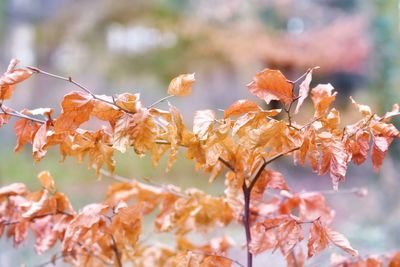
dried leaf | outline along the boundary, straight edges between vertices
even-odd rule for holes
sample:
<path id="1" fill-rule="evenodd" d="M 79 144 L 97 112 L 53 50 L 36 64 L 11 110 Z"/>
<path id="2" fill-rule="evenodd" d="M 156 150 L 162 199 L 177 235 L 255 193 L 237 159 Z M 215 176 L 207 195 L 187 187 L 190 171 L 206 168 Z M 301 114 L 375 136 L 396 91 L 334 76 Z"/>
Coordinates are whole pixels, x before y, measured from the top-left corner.
<path id="1" fill-rule="evenodd" d="M 50 192 L 51 193 L 55 193 L 56 189 L 55 187 L 55 183 L 53 178 L 48 171 L 44 171 L 40 173 L 39 172 L 38 178 L 43 188 L 44 188 Z"/>
<path id="2" fill-rule="evenodd" d="M 193 133 L 200 139 L 198 140 L 203 140 L 207 139 L 208 135 L 208 133 L 212 130 L 215 118 L 215 112 L 211 110 L 201 110 L 196 112 L 194 119 L 193 128 Z"/>
<path id="3" fill-rule="evenodd" d="M 333 101 L 335 100 L 337 92 L 331 93 L 334 89 L 332 85 L 330 84 L 320 84 L 311 90 L 311 97 L 314 103 L 315 112 L 314 117 L 316 118 L 326 113 L 328 110 Z"/>
<path id="4" fill-rule="evenodd" d="M 262 109 L 254 102 L 249 100 L 244 99 L 240 100 L 239 100 L 234 103 L 224 111 L 224 118 L 227 118 L 231 116 L 239 116 L 245 114 L 245 113 L 254 112 L 260 111 Z"/>
<path id="5" fill-rule="evenodd" d="M 308 96 L 310 88 L 310 84 L 312 80 L 312 73 L 314 69 L 312 69 L 307 73 L 306 77 L 300 85 L 299 88 L 299 97 L 295 111 L 295 114 L 297 114 L 304 101 Z"/>
<path id="6" fill-rule="evenodd" d="M 17 138 L 17 144 L 15 148 L 14 149 L 15 152 L 18 152 L 23 148 L 24 144 L 31 143 L 33 143 L 33 140 L 36 133 L 40 127 L 41 126 L 39 123 L 26 119 L 20 119 L 14 124 L 14 128 Z"/>
<path id="7" fill-rule="evenodd" d="M 16 59 L 12 59 L 9 65 L 7 70 L 0 78 L 0 101 L 6 100 L 11 98 L 14 90 L 15 90 L 17 84 L 25 80 L 30 77 L 33 73 L 32 71 L 25 69 L 16 69 L 16 65 L 20 62 Z"/>
<path id="8" fill-rule="evenodd" d="M 287 105 L 293 102 L 293 84 L 289 82 L 283 74 L 278 70 L 264 69 L 264 70 L 256 74 L 252 82 L 247 85 L 250 92 L 266 102 L 268 105 L 271 100 L 278 100 L 285 105 Z"/>
<path id="9" fill-rule="evenodd" d="M 171 81 L 168 87 L 168 93 L 169 95 L 182 96 L 186 96 L 191 94 L 193 84 L 195 81 L 194 73 L 190 74 L 183 74 L 176 77 Z"/>
<path id="10" fill-rule="evenodd" d="M 55 122 L 54 128 L 56 132 L 67 132 L 76 130 L 80 125 L 89 120 L 92 111 L 94 107 L 93 97 L 89 94 L 78 92 L 71 92 L 65 96 L 62 102 L 62 112 Z"/>

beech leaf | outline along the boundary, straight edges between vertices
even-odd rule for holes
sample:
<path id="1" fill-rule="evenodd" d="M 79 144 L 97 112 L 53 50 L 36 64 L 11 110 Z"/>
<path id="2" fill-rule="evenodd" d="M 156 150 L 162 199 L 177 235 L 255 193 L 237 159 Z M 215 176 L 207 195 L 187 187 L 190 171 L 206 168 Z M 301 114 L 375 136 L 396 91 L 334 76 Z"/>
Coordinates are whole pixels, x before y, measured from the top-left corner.
<path id="1" fill-rule="evenodd" d="M 183 74 L 176 77 L 171 81 L 168 87 L 168 93 L 169 95 L 180 96 L 186 96 L 191 94 L 192 90 L 193 83 L 195 82 L 195 77 L 194 73 L 190 74 Z"/>
<path id="2" fill-rule="evenodd" d="M 293 84 L 289 82 L 283 74 L 279 70 L 265 69 L 256 74 L 252 82 L 247 85 L 250 92 L 266 102 L 268 104 L 273 100 L 278 100 L 285 105 L 292 103 L 294 98 L 293 93 Z"/>

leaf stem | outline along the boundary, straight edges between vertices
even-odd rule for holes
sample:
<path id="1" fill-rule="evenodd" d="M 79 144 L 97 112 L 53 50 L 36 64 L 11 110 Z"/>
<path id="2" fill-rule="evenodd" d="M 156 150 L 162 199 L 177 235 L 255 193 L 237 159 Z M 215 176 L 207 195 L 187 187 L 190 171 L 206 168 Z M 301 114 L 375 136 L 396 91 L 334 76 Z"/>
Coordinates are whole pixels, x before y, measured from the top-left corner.
<path id="1" fill-rule="evenodd" d="M 173 95 L 170 95 L 166 96 L 160 99 L 153 103 L 149 106 L 148 105 L 148 109 L 149 109 L 159 104 L 160 103 L 165 101 L 175 96 Z"/>

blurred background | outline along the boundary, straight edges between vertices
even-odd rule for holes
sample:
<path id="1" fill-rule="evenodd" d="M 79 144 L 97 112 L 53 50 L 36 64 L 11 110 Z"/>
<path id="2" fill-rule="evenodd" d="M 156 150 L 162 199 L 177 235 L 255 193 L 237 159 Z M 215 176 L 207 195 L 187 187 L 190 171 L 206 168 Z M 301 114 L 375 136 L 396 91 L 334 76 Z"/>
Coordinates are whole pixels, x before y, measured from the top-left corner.
<path id="1" fill-rule="evenodd" d="M 358 117 L 348 98 L 351 94 L 358 102 L 369 105 L 381 114 L 396 102 L 400 102 L 400 19 L 400 3 L 396 0 L 254 0 L 250 1 L 232 0 L 147 0 L 140 1 L 74 0 L 0 0 L 0 62 L 1 72 L 6 70 L 9 60 L 14 57 L 20 59 L 23 65 L 32 65 L 56 74 L 73 77 L 98 94 L 141 93 L 141 98 L 147 105 L 163 97 L 170 80 L 181 73 L 197 73 L 193 95 L 185 98 L 178 98 L 171 100 L 185 115 L 186 122 L 190 125 L 195 110 L 208 108 L 223 109 L 237 99 L 254 97 L 249 94 L 245 86 L 256 72 L 266 67 L 279 69 L 290 79 L 296 79 L 310 67 L 321 66 L 314 74 L 312 85 L 331 82 L 339 94 L 336 106 L 340 108 L 345 122 Z M 391 150 L 391 154 L 378 175 L 373 172 L 369 163 L 362 167 L 350 168 L 347 179 L 340 187 L 344 190 L 365 185 L 369 191 L 368 197 L 359 198 L 351 194 L 336 194 L 327 196 L 336 213 L 335 228 L 346 235 L 361 254 L 380 253 L 400 248 L 400 189 L 399 144 L 398 140 Z M 98 182 L 94 172 L 72 160 L 59 164 L 60 157 L 54 149 L 41 163 L 33 164 L 29 148 L 17 155 L 12 153 L 15 140 L 10 123 L 0 130 L 0 185 L 18 181 L 26 182 L 33 190 L 38 188 L 36 174 L 47 168 L 55 177 L 59 189 L 69 194 L 76 210 L 86 204 L 104 199 L 107 186 L 112 182 L 106 178 Z M 223 195 L 223 177 L 218 178 L 216 184 L 210 185 L 206 174 L 194 172 L 192 163 L 185 161 L 183 155 L 170 173 L 165 173 L 165 163 L 153 169 L 148 158 L 139 159 L 131 152 L 117 156 L 117 173 L 126 177 L 149 178 L 160 183 L 173 183 L 185 188 L 198 187 L 214 195 Z M 21 85 L 8 105 L 16 109 L 43 107 L 54 107 L 57 113 L 62 96 L 76 87 L 44 76 L 36 76 Z M 290 161 L 282 160 L 274 166 L 286 176 L 293 190 L 331 190 L 331 183 L 329 177 L 317 177 L 306 168 L 293 168 Z M 3 237 L 0 243 L 0 266 L 16 266 L 22 263 L 32 266 L 48 260 L 50 253 L 40 258 L 34 255 L 32 246 L 28 245 L 17 250 Z M 283 266 L 279 255 L 266 255 L 256 257 L 256 267 L 267 260 L 275 266 Z M 326 266 L 329 261 L 329 253 L 324 253 L 312 259 L 306 266 Z M 244 241 L 241 227 L 227 230 L 239 245 Z M 243 261 L 244 255 L 234 251 L 231 256 Z M 310 114 L 298 114 L 300 120 Z"/>

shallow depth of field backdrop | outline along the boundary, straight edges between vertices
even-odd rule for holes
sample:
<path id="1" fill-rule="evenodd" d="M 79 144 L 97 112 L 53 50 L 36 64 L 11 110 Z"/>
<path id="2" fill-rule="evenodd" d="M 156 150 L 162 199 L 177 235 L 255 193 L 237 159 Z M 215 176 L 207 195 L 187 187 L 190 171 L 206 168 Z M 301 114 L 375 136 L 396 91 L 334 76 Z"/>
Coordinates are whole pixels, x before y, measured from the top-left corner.
<path id="1" fill-rule="evenodd" d="M 196 72 L 195 92 L 187 98 L 171 100 L 183 113 L 187 122 L 191 122 L 195 110 L 224 108 L 237 99 L 246 98 L 255 99 L 245 88 L 256 72 L 266 67 L 279 69 L 290 79 L 295 79 L 312 66 L 321 66 L 315 73 L 313 84 L 330 82 L 340 94 L 337 103 L 344 111 L 342 117 L 348 122 L 357 115 L 348 98 L 351 94 L 358 102 L 372 106 L 377 111 L 389 110 L 392 104 L 400 100 L 400 7 L 397 0 L 257 0 L 251 1 L 229 0 L 152 0 L 135 1 L 81 0 L 1 0 L 0 5 L 0 68 L 5 70 L 11 57 L 20 58 L 23 65 L 31 65 L 65 76 L 70 76 L 84 84 L 97 94 L 105 93 L 109 95 L 119 92 L 140 92 L 144 103 L 149 104 L 164 96 L 170 79 L 182 73 Z M 400 143 L 396 141 L 379 175 L 374 173 L 370 164 L 349 170 L 346 182 L 340 184 L 340 190 L 366 185 L 369 195 L 361 199 L 355 195 L 336 193 L 328 196 L 329 203 L 336 210 L 335 229 L 345 234 L 362 255 L 400 249 L 400 185 Z M 54 150 L 40 164 L 34 164 L 28 147 L 18 155 L 11 153 L 15 139 L 12 133 L 12 125 L 7 125 L 0 132 L 0 186 L 19 180 L 37 189 L 36 174 L 45 168 L 52 173 L 60 190 L 68 194 L 77 209 L 85 204 L 103 199 L 110 181 L 105 178 L 98 182 L 94 170 L 88 170 L 86 164 L 78 165 L 72 158 L 59 165 L 60 157 Z M 223 194 L 223 178 L 210 187 L 207 175 L 193 171 L 192 163 L 188 162 L 180 154 L 180 162 L 168 173 L 164 172 L 166 166 L 152 167 L 148 158 L 139 159 L 131 153 L 117 154 L 116 173 L 128 177 L 148 177 L 160 183 L 174 183 L 184 188 L 196 187 L 215 195 Z M 72 88 L 71 84 L 41 76 L 36 76 L 20 86 L 18 93 L 11 102 L 14 108 L 54 107 L 57 113 L 61 107 L 53 106 Z M 309 171 L 299 167 L 295 169 L 281 160 L 277 169 L 286 175 L 290 186 L 296 190 L 331 190 L 330 178 L 317 176 Z M 40 257 L 34 255 L 32 246 L 21 247 L 16 251 L 4 237 L 0 241 L 0 262 L 2 266 L 17 266 L 23 262 L 30 266 L 49 260 L 50 253 Z M 311 261 L 309 266 L 323 266 L 330 260 L 326 251 Z M 244 239 L 242 228 L 231 230 L 232 237 L 240 244 Z M 279 257 L 267 253 L 264 257 L 271 257 L 271 263 Z"/>

